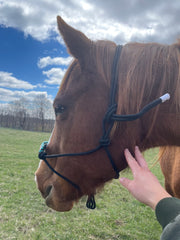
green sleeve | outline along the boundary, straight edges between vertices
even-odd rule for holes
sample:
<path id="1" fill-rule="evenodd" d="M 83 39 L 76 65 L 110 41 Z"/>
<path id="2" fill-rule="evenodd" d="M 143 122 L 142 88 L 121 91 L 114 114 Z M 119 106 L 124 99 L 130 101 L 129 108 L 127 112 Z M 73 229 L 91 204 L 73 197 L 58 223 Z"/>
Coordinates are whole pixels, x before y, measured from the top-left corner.
<path id="1" fill-rule="evenodd" d="M 157 219 L 161 225 L 163 229 L 163 232 L 161 236 L 161 240 L 180 240 L 180 199 L 174 198 L 164 198 L 158 203 L 155 210 Z"/>

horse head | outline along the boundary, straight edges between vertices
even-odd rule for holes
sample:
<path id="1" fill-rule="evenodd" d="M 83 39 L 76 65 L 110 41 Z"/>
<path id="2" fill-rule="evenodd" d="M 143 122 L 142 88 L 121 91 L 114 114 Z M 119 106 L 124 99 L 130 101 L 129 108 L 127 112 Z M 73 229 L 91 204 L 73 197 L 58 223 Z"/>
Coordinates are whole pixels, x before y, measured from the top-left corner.
<path id="1" fill-rule="evenodd" d="M 55 125 L 51 137 L 45 150 L 47 155 L 62 154 L 61 158 L 57 156 L 46 159 L 46 162 L 41 161 L 39 167 L 36 172 L 37 185 L 48 206 L 58 211 L 67 211 L 72 209 L 74 203 L 78 201 L 83 195 L 88 195 L 91 200 L 93 195 L 108 181 L 114 178 L 116 174 L 113 165 L 114 163 L 119 172 L 127 166 L 123 152 L 125 148 L 129 148 L 132 152 L 135 145 L 139 145 L 142 150 L 152 147 L 166 144 L 166 135 L 170 133 L 163 131 L 162 123 L 160 127 L 161 135 L 162 136 L 158 137 L 159 128 L 157 122 L 163 122 L 164 115 L 159 114 L 159 109 L 152 111 L 149 116 L 145 116 L 140 120 L 113 124 L 112 128 L 109 134 L 112 143 L 108 147 L 108 152 L 101 147 L 89 154 L 75 155 L 67 156 L 66 153 L 81 153 L 86 152 L 99 146 L 99 142 L 103 133 L 102 122 L 107 110 L 109 102 L 111 79 L 114 58 L 116 50 L 116 44 L 109 41 L 92 41 L 81 32 L 73 28 L 63 21 L 59 16 L 57 19 L 59 31 L 63 38 L 69 53 L 74 59 L 68 69 L 61 84 L 53 104 L 56 117 Z M 126 114 L 135 113 L 146 104 L 157 96 L 161 96 L 164 92 L 164 88 L 158 88 L 151 83 L 143 80 L 148 77 L 143 75 L 145 61 L 142 59 L 145 54 L 145 45 L 136 45 L 132 44 L 122 48 L 121 54 L 118 59 L 118 76 L 122 81 L 118 83 L 116 99 L 118 104 L 116 112 L 119 114 Z M 153 72 L 153 78 L 158 78 L 161 72 Z M 164 112 L 168 109 L 175 110 L 165 103 Z M 139 57 L 137 65 L 134 65 L 134 57 Z M 139 82 L 136 80 L 140 78 L 134 74 L 143 73 Z M 109 153 L 112 153 L 113 164 L 109 158 Z M 147 51 L 154 51 L 148 44 Z M 154 67 L 156 63 L 152 62 L 148 66 Z M 130 94 L 133 101 L 130 103 Z M 140 62 L 142 62 L 142 66 L 138 67 Z M 139 89 L 138 96 L 137 91 L 132 90 Z M 155 132 L 150 131 L 154 129 Z"/>
<path id="2" fill-rule="evenodd" d="M 66 73 L 53 104 L 56 117 L 55 125 L 48 145 L 46 149 L 47 154 L 62 153 L 83 152 L 95 148 L 99 143 L 100 138 L 102 134 L 102 121 L 108 105 L 108 101 L 110 81 L 111 67 L 116 47 L 115 43 L 102 41 L 94 42 L 89 39 L 82 33 L 74 29 L 68 25 L 58 16 L 58 28 L 65 42 L 69 52 L 74 58 L 74 59 Z M 66 211 L 71 209 L 74 202 L 78 200 L 82 195 L 94 195 L 99 187 L 102 187 L 105 182 L 113 178 L 114 172 L 105 152 L 102 149 L 90 155 L 54 158 L 48 160 L 52 167 L 58 172 L 65 176 L 79 186 L 79 190 L 65 180 L 55 174 L 42 161 L 36 173 L 38 187 L 46 201 L 47 205 L 59 211 Z M 127 164 L 120 164 L 122 170 Z"/>

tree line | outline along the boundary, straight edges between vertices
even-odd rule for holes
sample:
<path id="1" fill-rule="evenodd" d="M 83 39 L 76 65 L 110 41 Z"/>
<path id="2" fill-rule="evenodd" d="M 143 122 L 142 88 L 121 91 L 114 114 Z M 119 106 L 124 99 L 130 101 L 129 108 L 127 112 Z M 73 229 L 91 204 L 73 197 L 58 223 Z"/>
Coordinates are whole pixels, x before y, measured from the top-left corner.
<path id="1" fill-rule="evenodd" d="M 54 113 L 51 101 L 47 99 L 47 98 L 44 94 L 36 96 L 33 100 L 30 101 L 27 99 L 23 97 L 21 99 L 10 102 L 9 104 L 5 104 L 1 105 L 0 110 L 0 127 L 5 127 L 26 130 L 35 131 L 39 131 L 48 132 L 52 131 L 54 124 Z"/>

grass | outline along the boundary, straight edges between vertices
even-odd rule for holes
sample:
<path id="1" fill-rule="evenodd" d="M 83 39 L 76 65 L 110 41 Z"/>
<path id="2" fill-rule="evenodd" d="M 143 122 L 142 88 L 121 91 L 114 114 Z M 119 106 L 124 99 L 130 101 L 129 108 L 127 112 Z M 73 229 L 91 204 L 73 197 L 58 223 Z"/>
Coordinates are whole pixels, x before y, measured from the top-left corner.
<path id="1" fill-rule="evenodd" d="M 133 199 L 125 189 L 119 184 L 118 180 L 114 180 L 106 185 L 103 191 L 96 196 L 96 200 L 97 208 L 94 210 L 90 210 L 85 207 L 86 198 L 82 198 L 80 202 L 69 212 L 64 213 L 56 212 L 46 207 L 42 198 L 36 187 L 34 180 L 34 173 L 38 166 L 39 161 L 37 155 L 41 142 L 48 139 L 51 134 L 45 133 L 22 131 L 0 128 L 0 227 L 0 240 L 58 240 L 101 240 L 157 240 L 160 238 L 161 228 L 157 222 L 153 211 L 149 208 Z M 157 149 L 153 149 L 145 153 L 149 166 L 152 166 L 157 154 Z M 162 183 L 163 178 L 158 164 L 151 169 Z M 130 170 L 124 170 L 122 176 L 131 177 Z"/>

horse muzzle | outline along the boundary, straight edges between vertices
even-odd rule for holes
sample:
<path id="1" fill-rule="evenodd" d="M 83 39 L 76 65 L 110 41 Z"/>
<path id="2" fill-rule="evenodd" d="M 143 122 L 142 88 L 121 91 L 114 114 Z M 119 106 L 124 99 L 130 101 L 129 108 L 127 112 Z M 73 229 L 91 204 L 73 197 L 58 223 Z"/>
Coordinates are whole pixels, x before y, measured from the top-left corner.
<path id="1" fill-rule="evenodd" d="M 69 211 L 73 208 L 73 201 L 64 201 L 58 198 L 60 197 L 56 196 L 56 192 L 54 186 L 50 185 L 46 188 L 46 190 L 44 196 L 46 205 L 54 210 L 62 212 Z"/>

